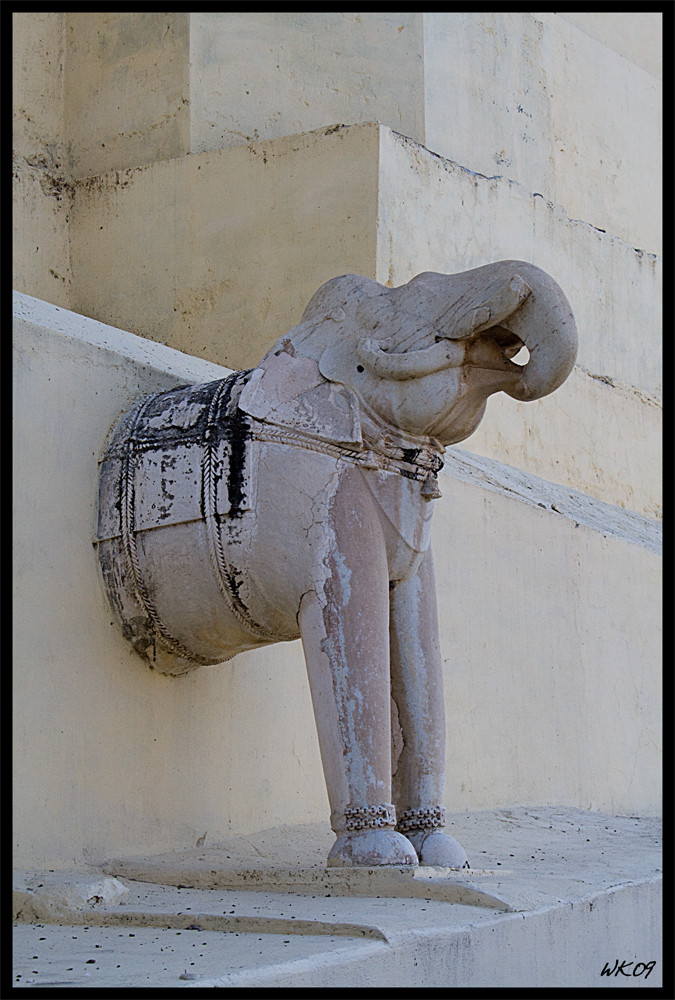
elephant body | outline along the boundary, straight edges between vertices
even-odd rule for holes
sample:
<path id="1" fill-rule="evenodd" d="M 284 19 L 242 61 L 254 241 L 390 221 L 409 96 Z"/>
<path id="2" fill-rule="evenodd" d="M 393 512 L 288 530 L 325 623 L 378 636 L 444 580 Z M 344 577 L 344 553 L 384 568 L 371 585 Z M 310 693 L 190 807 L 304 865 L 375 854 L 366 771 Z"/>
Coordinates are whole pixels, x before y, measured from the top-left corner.
<path id="1" fill-rule="evenodd" d="M 441 450 L 360 417 L 358 400 L 346 390 L 333 396 L 335 426 L 329 427 L 326 402 L 319 393 L 323 422 L 321 438 L 286 422 L 276 409 L 273 422 L 256 418 L 245 410 L 257 409 L 267 390 L 261 368 L 205 385 L 186 386 L 148 397 L 117 428 L 102 461 L 102 498 L 120 497 L 115 503 L 99 504 L 98 546 L 109 590 L 118 594 L 117 607 L 145 605 L 146 615 L 129 615 L 135 648 L 163 673 L 183 674 L 205 663 L 219 663 L 250 647 L 300 638 L 298 619 L 301 598 L 326 578 L 325 557 L 335 544 L 333 514 L 338 494 L 350 480 L 368 513 L 369 531 L 359 530 L 360 545 L 365 546 L 375 530 L 386 555 L 388 589 L 415 572 L 428 548 L 432 505 L 422 494 L 442 465 Z M 299 366 L 285 353 L 267 368 L 274 376 Z M 312 361 L 303 368 L 315 368 L 319 388 L 327 384 Z M 138 580 L 127 570 L 137 564 Z M 181 568 L 167 575 L 166 565 Z M 125 559 L 131 545 L 136 555 Z M 302 394 L 312 396 L 316 386 Z"/>
<path id="2" fill-rule="evenodd" d="M 444 692 L 429 528 L 444 448 L 477 427 L 489 394 L 502 388 L 521 399 L 560 383 L 573 363 L 576 341 L 571 311 L 554 281 L 529 264 L 502 262 L 458 276 L 422 275 L 396 290 L 354 275 L 328 282 L 312 299 L 300 325 L 280 340 L 255 368 L 206 385 L 183 387 L 141 399 L 115 429 L 101 464 L 97 544 L 106 590 L 126 636 L 153 668 L 174 674 L 227 660 L 239 652 L 275 642 L 302 638 L 336 840 L 328 865 L 435 864 L 457 867 L 467 863 L 462 848 L 442 831 L 445 760 Z M 546 335 L 523 336 L 522 310 L 527 307 L 532 321 L 556 320 L 549 375 L 546 379 Z M 509 359 L 523 343 L 530 349 L 530 364 L 522 368 Z M 529 366 L 534 372 L 534 386 L 524 377 Z"/>

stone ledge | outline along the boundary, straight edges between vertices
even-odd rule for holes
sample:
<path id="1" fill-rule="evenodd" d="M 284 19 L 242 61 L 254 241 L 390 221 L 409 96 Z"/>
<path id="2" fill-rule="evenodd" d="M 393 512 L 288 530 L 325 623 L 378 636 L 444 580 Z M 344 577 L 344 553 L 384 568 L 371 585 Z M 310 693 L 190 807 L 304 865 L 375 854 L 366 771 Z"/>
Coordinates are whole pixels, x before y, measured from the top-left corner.
<path id="1" fill-rule="evenodd" d="M 540 508 L 550 510 L 588 528 L 642 547 L 657 554 L 662 553 L 662 526 L 660 522 L 549 481 L 503 463 L 452 446 L 446 452 L 442 477 L 448 475 L 460 481 L 472 483 Z"/>
<path id="2" fill-rule="evenodd" d="M 120 873 L 130 892 L 118 905 L 104 904 L 74 913 L 72 922 L 23 924 L 15 928 L 15 973 L 24 985 L 52 984 L 107 987 L 356 986 L 578 986 L 619 985 L 616 976 L 602 980 L 602 968 L 619 962 L 656 964 L 645 981 L 645 969 L 630 985 L 659 985 L 661 980 L 660 923 L 660 821 L 613 816 L 562 807 L 541 805 L 450 816 L 451 831 L 464 840 L 474 856 L 506 869 L 498 874 L 446 874 L 446 885 L 480 884 L 489 887 L 480 906 L 440 898 L 431 891 L 414 897 L 390 892 L 344 894 L 336 884 L 321 884 L 321 855 L 332 834 L 324 824 L 272 829 L 200 849 L 104 865 Z M 228 881 L 234 874 L 259 873 L 257 886 L 202 889 L 190 885 L 200 861 Z M 285 872 L 294 872 L 300 882 L 311 872 L 317 877 L 314 893 L 275 884 L 273 874 L 285 860 Z M 370 873 L 355 869 L 348 876 L 366 891 Z M 497 890 L 510 907 L 486 899 Z M 442 881 L 436 872 L 429 885 Z"/>

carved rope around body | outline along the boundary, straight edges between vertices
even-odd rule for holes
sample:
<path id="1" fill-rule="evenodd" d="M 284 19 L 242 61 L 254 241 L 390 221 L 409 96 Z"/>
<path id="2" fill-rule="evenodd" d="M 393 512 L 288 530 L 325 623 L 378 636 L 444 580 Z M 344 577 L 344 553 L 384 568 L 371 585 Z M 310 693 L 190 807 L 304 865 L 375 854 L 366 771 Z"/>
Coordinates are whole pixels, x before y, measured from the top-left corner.
<path id="1" fill-rule="evenodd" d="M 269 630 L 255 620 L 239 596 L 235 583 L 239 568 L 228 561 L 223 542 L 223 525 L 228 521 L 218 511 L 223 461 L 217 446 L 224 441 L 232 454 L 235 421 L 244 431 L 247 449 L 255 442 L 270 443 L 331 456 L 337 463 L 395 474 L 422 484 L 421 496 L 427 501 L 441 495 L 437 485 L 437 474 L 443 463 L 439 447 L 428 446 L 416 439 L 407 439 L 371 416 L 365 418 L 374 437 L 359 449 L 324 440 L 318 436 L 270 424 L 240 412 L 230 401 L 233 389 L 245 385 L 249 372 L 240 372 L 213 384 L 205 428 L 200 435 L 191 435 L 190 440 L 201 447 L 200 480 L 199 488 L 212 571 L 224 601 L 243 629 L 264 642 L 296 638 L 298 633 L 293 631 L 285 635 Z M 162 397 L 157 393 L 140 400 L 130 418 L 128 437 L 123 448 L 123 465 L 120 479 L 121 503 L 121 534 L 137 596 L 145 611 L 152 638 L 154 663 L 157 655 L 157 643 L 163 644 L 188 662 L 198 665 L 218 663 L 223 658 L 202 656 L 176 637 L 162 619 L 152 599 L 139 562 L 134 519 L 135 470 L 139 456 L 158 446 L 149 432 L 139 435 L 137 429 L 147 408 Z M 382 439 L 387 436 L 396 438 L 396 444 L 385 445 Z M 190 389 L 186 386 L 186 397 L 189 401 Z"/>

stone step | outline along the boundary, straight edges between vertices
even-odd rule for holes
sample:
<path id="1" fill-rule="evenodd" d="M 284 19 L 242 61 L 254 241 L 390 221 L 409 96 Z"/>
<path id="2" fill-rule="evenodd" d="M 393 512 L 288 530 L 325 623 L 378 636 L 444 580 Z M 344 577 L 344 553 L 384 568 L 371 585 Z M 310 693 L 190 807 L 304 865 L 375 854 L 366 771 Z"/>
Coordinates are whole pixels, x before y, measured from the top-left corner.
<path id="1" fill-rule="evenodd" d="M 333 839 L 326 826 L 280 827 L 195 850 L 110 862 L 88 873 L 17 873 L 15 877 L 15 984 L 31 986 L 62 985 L 101 987 L 416 987 L 596 987 L 602 985 L 660 985 L 663 976 L 660 943 L 660 822 L 653 819 L 613 816 L 564 807 L 541 806 L 452 815 L 449 827 L 488 871 L 419 870 L 417 874 L 359 869 L 340 872 L 322 867 L 321 854 Z"/>

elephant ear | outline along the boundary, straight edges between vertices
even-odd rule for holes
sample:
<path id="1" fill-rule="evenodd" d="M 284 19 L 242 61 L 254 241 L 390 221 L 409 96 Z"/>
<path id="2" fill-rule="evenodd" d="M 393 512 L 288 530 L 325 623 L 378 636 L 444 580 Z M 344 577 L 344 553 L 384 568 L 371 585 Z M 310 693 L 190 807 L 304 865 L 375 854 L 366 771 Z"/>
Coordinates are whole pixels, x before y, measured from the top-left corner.
<path id="1" fill-rule="evenodd" d="M 308 358 L 295 356 L 283 349 L 266 357 L 253 372 L 240 397 L 239 408 L 244 412 L 266 423 L 307 434 L 327 442 L 359 449 L 363 447 L 358 396 L 346 386 L 328 381 L 322 375 L 316 362 Z"/>

